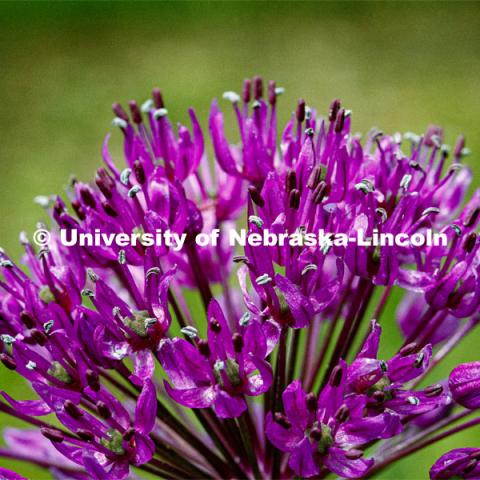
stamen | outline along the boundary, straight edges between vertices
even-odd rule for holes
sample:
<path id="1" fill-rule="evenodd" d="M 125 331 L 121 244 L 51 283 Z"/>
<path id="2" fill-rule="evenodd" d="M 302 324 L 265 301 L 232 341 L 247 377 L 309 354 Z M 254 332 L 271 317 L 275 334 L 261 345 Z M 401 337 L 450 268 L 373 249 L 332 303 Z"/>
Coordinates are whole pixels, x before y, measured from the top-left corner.
<path id="1" fill-rule="evenodd" d="M 265 202 L 261 194 L 255 186 L 251 185 L 248 189 L 250 196 L 252 200 L 256 205 L 260 207 L 264 207 L 265 203 Z"/>
<path id="2" fill-rule="evenodd" d="M 332 387 L 338 387 L 342 381 L 343 371 L 341 367 L 337 365 L 333 368 L 332 373 L 331 373 L 329 382 Z"/>
<path id="3" fill-rule="evenodd" d="M 250 223 L 251 223 L 258 227 L 258 228 L 262 228 L 263 224 L 264 224 L 263 220 L 259 217 L 255 215 L 250 215 L 248 219 Z"/>
<path id="4" fill-rule="evenodd" d="M 81 439 L 88 442 L 89 441 L 93 441 L 95 437 L 93 433 L 87 430 L 83 429 L 78 429 L 76 432 L 77 436 Z"/>
<path id="5" fill-rule="evenodd" d="M 235 92 L 231 91 L 227 91 L 223 93 L 223 99 L 230 101 L 233 104 L 237 104 L 240 100 L 240 96 Z"/>
<path id="6" fill-rule="evenodd" d="M 312 412 L 315 412 L 317 408 L 317 400 L 318 402 L 316 395 L 312 392 L 310 392 L 310 393 L 306 395 L 306 401 L 307 409 Z"/>
<path id="7" fill-rule="evenodd" d="M 129 122 L 129 118 L 127 114 L 123 108 L 119 103 L 115 103 L 113 104 L 112 105 L 112 110 L 116 117 L 122 120 L 127 123 Z"/>
<path id="8" fill-rule="evenodd" d="M 255 281 L 256 281 L 257 284 L 261 286 L 269 283 L 272 282 L 272 278 L 267 274 L 265 272 L 265 274 L 258 276 Z"/>
<path id="9" fill-rule="evenodd" d="M 469 228 L 475 225 L 477 221 L 480 214 L 480 208 L 476 207 L 475 209 L 470 210 L 466 216 L 464 221 L 463 223 L 464 227 Z"/>
<path id="10" fill-rule="evenodd" d="M 335 121 L 335 124 L 334 129 L 336 133 L 341 133 L 343 129 L 344 125 L 345 115 L 345 111 L 344 109 L 340 109 L 337 114 Z"/>
<path id="11" fill-rule="evenodd" d="M 249 103 L 251 99 L 251 97 L 252 83 L 250 79 L 245 79 L 244 82 L 242 94 L 242 98 L 245 103 Z"/>
<path id="12" fill-rule="evenodd" d="M 329 117 L 330 122 L 332 122 L 336 119 L 338 111 L 340 110 L 341 104 L 340 100 L 338 99 L 334 99 L 331 104 L 330 106 L 329 113 Z"/>
<path id="13" fill-rule="evenodd" d="M 156 109 L 160 109 L 164 108 L 164 103 L 161 91 L 157 88 L 154 88 L 152 92 L 153 101 Z"/>
<path id="14" fill-rule="evenodd" d="M 198 331 L 195 327 L 191 326 L 186 326 L 181 329 L 181 333 L 188 337 L 189 338 L 193 339 L 198 337 Z"/>
<path id="15" fill-rule="evenodd" d="M 298 123 L 302 123 L 305 119 L 305 101 L 302 99 L 301 98 L 298 102 L 296 112 L 296 118 Z"/>
<path id="16" fill-rule="evenodd" d="M 249 323 L 251 319 L 251 315 L 249 312 L 245 312 L 242 316 L 239 321 L 239 325 L 243 327 L 248 326 Z"/>
<path id="17" fill-rule="evenodd" d="M 260 100 L 263 96 L 263 79 L 259 76 L 255 76 L 253 80 L 254 98 L 256 100 Z"/>
<path id="18" fill-rule="evenodd" d="M 276 423 L 285 428 L 288 429 L 291 427 L 291 424 L 287 417 L 283 414 L 279 412 L 276 412 L 274 416 L 274 419 Z"/>
<path id="19" fill-rule="evenodd" d="M 72 417 L 72 418 L 77 420 L 83 416 L 83 412 L 70 400 L 66 400 L 64 404 L 64 409 L 66 413 Z"/>
<path id="20" fill-rule="evenodd" d="M 289 170 L 286 175 L 285 182 L 285 188 L 288 195 L 291 191 L 297 187 L 297 183 L 296 174 L 294 170 Z"/>
<path id="21" fill-rule="evenodd" d="M 96 406 L 97 410 L 100 417 L 106 420 L 112 417 L 112 413 L 110 409 L 105 402 L 101 401 L 97 401 Z"/>
<path id="22" fill-rule="evenodd" d="M 428 397 L 434 397 L 440 395 L 443 391 L 444 390 L 442 385 L 438 384 L 434 385 L 432 385 L 425 388 L 424 390 L 424 394 Z"/>
<path id="23" fill-rule="evenodd" d="M 141 124 L 142 122 L 142 117 L 141 112 L 136 101 L 132 100 L 128 102 L 133 122 L 137 124 Z"/>
<path id="24" fill-rule="evenodd" d="M 295 189 L 290 192 L 289 199 L 289 207 L 295 210 L 298 210 L 300 205 L 300 191 L 296 189 Z"/>
<path id="25" fill-rule="evenodd" d="M 140 184 L 144 184 L 146 180 L 145 173 L 142 163 L 138 160 L 137 159 L 134 163 L 134 170 L 137 180 Z"/>
<path id="26" fill-rule="evenodd" d="M 64 435 L 58 430 L 51 428 L 41 427 L 40 430 L 42 435 L 51 441 L 55 443 L 59 443 L 63 442 L 64 439 Z"/>
<path id="27" fill-rule="evenodd" d="M 241 334 L 237 333 L 235 333 L 232 337 L 233 344 L 234 348 L 234 350 L 236 353 L 240 353 L 242 351 L 244 344 L 243 338 Z"/>
<path id="28" fill-rule="evenodd" d="M 24 311 L 21 312 L 19 317 L 22 322 L 26 327 L 30 329 L 35 327 L 36 324 L 33 318 L 28 312 L 24 310 Z"/>
<path id="29" fill-rule="evenodd" d="M 269 95 L 269 102 L 272 106 L 276 104 L 277 95 L 276 90 L 276 86 L 275 82 L 271 80 L 272 81 L 269 81 L 268 89 Z"/>
<path id="30" fill-rule="evenodd" d="M 197 344 L 198 349 L 201 355 L 207 358 L 209 358 L 211 353 L 207 340 L 201 339 L 200 339 Z"/>
<path id="31" fill-rule="evenodd" d="M 1 353 L 0 356 L 0 360 L 7 369 L 11 370 L 15 370 L 17 367 L 15 360 L 11 356 L 6 353 Z"/>
<path id="32" fill-rule="evenodd" d="M 99 391 L 101 387 L 98 374 L 92 370 L 87 368 L 86 373 L 86 380 L 88 385 L 93 391 L 97 392 Z"/>
<path id="33" fill-rule="evenodd" d="M 133 171 L 129 168 L 127 168 L 123 170 L 120 175 L 120 180 L 123 185 L 128 186 L 129 184 L 129 178 L 132 172 Z"/>

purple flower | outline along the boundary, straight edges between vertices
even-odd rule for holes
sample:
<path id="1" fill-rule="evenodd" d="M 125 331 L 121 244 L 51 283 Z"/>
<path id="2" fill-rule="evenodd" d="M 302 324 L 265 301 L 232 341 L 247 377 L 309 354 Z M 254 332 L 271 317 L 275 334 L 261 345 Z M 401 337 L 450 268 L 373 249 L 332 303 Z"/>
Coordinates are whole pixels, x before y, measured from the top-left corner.
<path id="1" fill-rule="evenodd" d="M 269 413 L 266 420 L 266 434 L 271 443 L 282 451 L 289 453 L 289 466 L 298 476 L 309 477 L 319 474 L 324 466 L 337 475 L 347 478 L 362 478 L 373 464 L 373 460 L 362 459 L 363 452 L 357 448 L 367 444 L 375 439 L 391 437 L 399 432 L 400 424 L 399 419 L 395 414 L 385 413 L 370 417 L 363 416 L 362 412 L 364 403 L 362 398 L 346 395 L 346 364 L 343 362 L 333 370 L 329 382 L 320 394 L 317 400 L 313 394 L 306 394 L 297 380 L 291 383 L 282 394 L 283 405 L 285 413 Z"/>
<path id="2" fill-rule="evenodd" d="M 458 448 L 450 451 L 440 457 L 430 469 L 430 478 L 433 480 L 438 480 L 455 478 L 468 479 L 474 479 L 479 478 L 480 472 L 480 465 L 479 461 L 480 457 L 480 449 L 476 448 Z"/>
<path id="3" fill-rule="evenodd" d="M 231 418 L 240 416 L 247 408 L 244 396 L 257 396 L 267 391 L 272 383 L 272 368 L 264 359 L 269 352 L 268 330 L 255 321 L 251 321 L 246 325 L 239 325 L 238 332 L 232 334 L 222 310 L 216 301 L 211 301 L 208 311 L 208 340 L 198 340 L 195 346 L 183 339 L 166 340 L 162 341 L 158 354 L 161 363 L 174 386 L 165 381 L 166 391 L 174 400 L 190 408 L 206 408 L 212 406 L 219 418 Z"/>
<path id="4" fill-rule="evenodd" d="M 286 478 L 336 475 L 347 479 L 371 476 L 421 448 L 479 423 L 478 419 L 450 426 L 479 405 L 479 362 L 459 365 L 448 380 L 436 377 L 436 367 L 479 322 L 480 288 L 480 244 L 476 234 L 480 220 L 480 189 L 466 200 L 472 173 L 461 163 L 466 143 L 461 136 L 450 155 L 440 128 L 431 125 L 423 136 L 369 132 L 362 141 L 352 130 L 351 112 L 334 99 L 325 118 L 301 99 L 284 129 L 277 129 L 277 100 L 282 90 L 258 77 L 245 81 L 241 95 L 226 91 L 224 98 L 232 103 L 240 138 L 238 146 L 226 139 L 223 113 L 214 101 L 208 121 L 215 162 L 209 162 L 207 141 L 193 108 L 189 110 L 189 127 L 172 123 L 159 89 L 141 107 L 131 100 L 128 113 L 117 103 L 112 107 L 123 141 L 124 166 L 112 160 L 108 135 L 101 150 L 105 166 L 97 170 L 92 184 L 72 180 L 65 199 L 55 196 L 36 198 L 53 221 L 50 243 L 37 250 L 22 233 L 22 268 L 0 249 L 0 362 L 27 380 L 33 392 L 29 399 L 16 399 L 7 391 L 1 391 L 0 411 L 29 425 L 29 430 L 7 430 L 0 456 L 33 463 L 59 479 L 128 479 L 134 472 L 165 478 Z M 445 455 L 432 467 L 431 478 L 478 478 L 477 449 L 458 449 Z M 442 233 L 446 242 L 430 245 L 357 245 L 349 239 L 362 229 L 365 237 Z M 388 329 L 397 321 L 405 340 L 385 361 L 380 353 L 381 320 Z M 393 319 L 380 320 L 393 291 L 404 293 Z M 246 226 L 246 245 L 238 250 L 228 240 L 232 229 Z M 219 231 L 219 241 L 202 247 L 196 243 L 198 234 L 211 235 Z M 168 232 L 175 241 L 146 243 L 142 238 Z M 382 294 L 364 341 L 360 341 L 378 292 Z M 116 234 L 136 239 L 121 245 L 111 240 Z M 0 476 L 21 478 L 2 469 Z"/>
<path id="5" fill-rule="evenodd" d="M 465 407 L 471 409 L 476 409 L 480 407 L 480 361 L 462 364 L 454 368 L 450 374 L 448 383 L 453 397 L 456 402 Z"/>

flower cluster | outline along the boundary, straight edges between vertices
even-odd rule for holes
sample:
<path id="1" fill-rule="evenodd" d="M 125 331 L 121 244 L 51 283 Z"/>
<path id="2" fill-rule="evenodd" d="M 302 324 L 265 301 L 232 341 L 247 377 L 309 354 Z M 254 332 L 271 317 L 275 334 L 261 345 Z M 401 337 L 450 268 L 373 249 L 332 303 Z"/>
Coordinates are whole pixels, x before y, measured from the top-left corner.
<path id="1" fill-rule="evenodd" d="M 363 138 L 352 131 L 351 112 L 334 99 L 325 118 L 301 100 L 281 133 L 277 127 L 277 102 L 283 90 L 270 81 L 265 93 L 261 77 L 245 81 L 241 94 L 226 92 L 222 98 L 232 104 L 240 141 L 235 145 L 226 137 L 223 113 L 215 100 L 207 123 L 215 161 L 209 161 L 204 133 L 193 109 L 189 111 L 191 127 L 172 124 L 160 90 L 141 106 L 130 100 L 128 113 L 118 104 L 113 104 L 114 124 L 122 133 L 125 165 L 119 168 L 110 155 L 108 136 L 101 151 L 105 165 L 97 170 L 93 184 L 72 180 L 67 200 L 54 196 L 41 199 L 52 220 L 50 243 L 38 251 L 22 233 L 24 269 L 0 250 L 0 361 L 28 381 L 36 398 L 19 400 L 1 391 L 0 411 L 30 424 L 29 430 L 6 428 L 0 456 L 33 463 L 58 478 L 123 480 L 145 472 L 162 478 L 324 478 L 331 474 L 344 478 L 368 478 L 422 448 L 480 423 L 480 417 L 460 422 L 480 408 L 480 361 L 457 366 L 448 378 L 427 379 L 438 364 L 478 325 L 480 302 L 480 244 L 476 232 L 480 219 L 480 189 L 465 200 L 472 175 L 461 159 L 468 153 L 462 137 L 451 150 L 443 141 L 443 130 L 432 125 L 422 137 L 411 133 L 388 135 L 374 129 Z M 360 246 L 349 244 L 246 246 L 240 253 L 224 242 L 199 248 L 194 241 L 196 234 L 227 229 L 247 224 L 249 236 L 268 230 L 278 234 L 328 232 L 350 234 L 361 229 L 368 235 L 424 232 L 427 228 L 447 235 L 447 246 Z M 185 245 L 178 251 L 163 245 L 62 245 L 58 229 L 90 233 L 152 233 L 162 229 L 187 236 Z M 471 447 L 452 450 L 436 461 L 430 472 L 431 479 L 480 477 L 480 449 Z M 405 340 L 390 359 L 381 359 L 381 328 L 393 329 L 395 319 Z M 396 319 L 383 318 L 386 304 L 397 299 Z M 2 468 L 1 478 L 23 478 Z"/>

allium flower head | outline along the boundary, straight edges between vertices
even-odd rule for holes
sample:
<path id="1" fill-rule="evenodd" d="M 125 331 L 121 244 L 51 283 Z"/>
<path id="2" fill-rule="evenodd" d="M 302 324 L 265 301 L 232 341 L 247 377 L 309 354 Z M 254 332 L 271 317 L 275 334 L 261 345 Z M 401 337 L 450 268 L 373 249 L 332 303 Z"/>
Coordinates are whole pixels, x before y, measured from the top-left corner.
<path id="1" fill-rule="evenodd" d="M 352 115 L 336 98 L 324 115 L 300 99 L 283 129 L 276 125 L 282 89 L 257 77 L 245 81 L 240 94 L 229 91 L 213 102 L 208 119 L 199 119 L 191 108 L 189 126 L 174 125 L 159 89 L 142 106 L 130 100 L 127 111 L 115 102 L 113 124 L 123 139 L 123 161 L 111 157 L 108 134 L 101 149 L 104 165 L 97 170 L 91 184 L 73 179 L 65 196 L 38 197 L 51 219 L 51 225 L 37 225 L 51 240 L 37 249 L 25 233 L 19 237 L 26 253 L 18 263 L 0 250 L 0 362 L 26 379 L 32 390 L 30 399 L 14 398 L 6 385 L 2 385 L 0 411 L 29 425 L 29 429 L 6 428 L 0 456 L 37 465 L 58 479 L 121 480 L 147 474 L 162 478 L 280 478 L 315 477 L 370 478 L 395 462 L 446 437 L 480 424 L 479 418 L 467 419 L 480 406 L 479 362 L 462 363 L 446 379 L 435 369 L 478 324 L 480 300 L 480 244 L 476 233 L 480 219 L 480 190 L 466 198 L 472 174 L 462 160 L 467 152 L 462 136 L 451 149 L 443 143 L 443 129 L 431 125 L 423 135 L 369 131 L 363 138 L 353 130 Z M 444 454 L 430 470 L 431 479 L 479 477 L 477 448 L 460 448 Z M 348 240 L 362 230 L 365 238 L 442 234 L 443 243 L 357 244 Z M 381 331 L 396 328 L 397 322 L 404 339 L 391 356 L 383 357 Z M 224 101 L 232 103 L 240 140 L 236 145 L 225 134 Z M 394 319 L 384 314 L 394 290 L 401 295 Z M 228 242 L 229 232 L 246 227 L 244 246 Z M 22 476 L 0 468 L 0 477 L 18 479 Z M 200 234 L 216 240 L 201 246 L 196 242 Z"/>

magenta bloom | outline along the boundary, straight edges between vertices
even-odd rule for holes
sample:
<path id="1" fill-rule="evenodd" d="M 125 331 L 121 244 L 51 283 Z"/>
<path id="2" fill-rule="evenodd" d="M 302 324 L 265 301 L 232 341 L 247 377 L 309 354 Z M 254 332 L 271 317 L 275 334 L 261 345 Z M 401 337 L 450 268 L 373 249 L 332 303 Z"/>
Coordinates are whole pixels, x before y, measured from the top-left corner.
<path id="1" fill-rule="evenodd" d="M 58 480 L 124 480 L 148 476 L 172 479 L 256 479 L 311 477 L 369 478 L 416 451 L 480 423 L 480 419 L 461 420 L 480 406 L 480 362 L 462 363 L 445 379 L 436 367 L 478 326 L 480 301 L 480 189 L 467 199 L 472 174 L 462 161 L 467 152 L 462 136 L 451 149 L 444 143 L 442 129 L 431 125 L 423 136 L 370 130 L 363 138 L 355 133 L 351 112 L 335 99 L 324 116 L 300 99 L 286 125 L 278 129 L 277 110 L 282 89 L 257 77 L 245 81 L 240 95 L 228 90 L 222 98 L 232 104 L 239 143 L 232 143 L 220 101 L 213 101 L 208 119 L 200 119 L 190 108 L 188 126 L 173 123 L 159 89 L 141 106 L 130 100 L 127 113 L 119 104 L 113 104 L 114 120 L 123 142 L 123 158 L 119 163 L 111 156 L 108 135 L 101 149 L 104 162 L 90 183 L 72 179 L 65 197 L 36 197 L 49 216 L 52 225 L 39 224 L 32 243 L 24 232 L 20 238 L 25 254 L 18 264 L 0 248 L 0 363 L 25 379 L 32 389 L 27 399 L 13 398 L 8 385 L 1 385 L 0 412 L 28 425 L 28 429 L 6 428 L 0 457 L 32 463 Z M 456 449 L 440 458 L 431 469 L 431 478 L 480 478 L 477 449 Z M 403 339 L 387 357 L 380 348 L 380 334 L 399 325 Z M 394 318 L 385 315 L 387 303 L 399 300 Z M 412 241 L 430 234 L 440 235 L 440 243 Z M 18 479 L 22 476 L 0 468 L 0 477 Z M 406 234 L 407 243 L 388 242 Z M 49 242 L 39 242 L 38 233 L 49 236 Z M 350 240 L 362 231 L 362 244 Z"/>
<path id="2" fill-rule="evenodd" d="M 158 354 L 159 360 L 173 385 L 165 382 L 166 391 L 176 401 L 190 408 L 206 408 L 212 406 L 219 418 L 233 418 L 239 416 L 248 408 L 244 396 L 259 396 L 270 388 L 272 381 L 272 370 L 270 364 L 264 360 L 268 353 L 272 338 L 268 338 L 269 331 L 278 332 L 275 326 L 263 326 L 255 320 L 239 326 L 236 334 L 232 334 L 225 317 L 218 303 L 213 300 L 208 308 L 208 341 L 198 340 L 196 347 L 183 339 L 165 340 L 161 343 Z"/>
<path id="3" fill-rule="evenodd" d="M 480 362 L 472 362 L 459 365 L 452 371 L 449 377 L 449 387 L 456 402 L 470 409 L 475 409 L 480 408 Z"/>
<path id="4" fill-rule="evenodd" d="M 480 475 L 480 465 L 479 461 L 480 457 L 480 449 L 476 448 L 458 448 L 450 451 L 440 457 L 431 468 L 430 473 L 430 478 L 433 480 L 444 480 L 453 478 L 472 479 L 477 479 Z"/>

